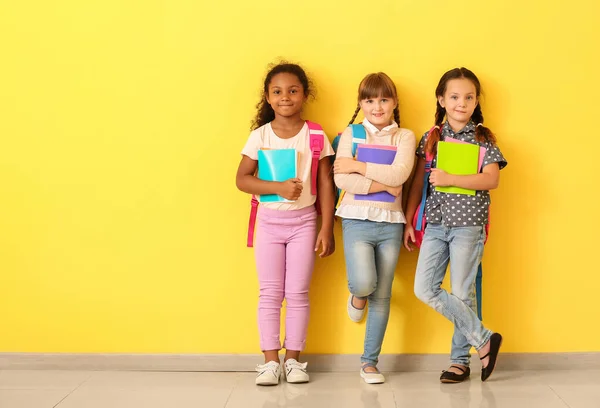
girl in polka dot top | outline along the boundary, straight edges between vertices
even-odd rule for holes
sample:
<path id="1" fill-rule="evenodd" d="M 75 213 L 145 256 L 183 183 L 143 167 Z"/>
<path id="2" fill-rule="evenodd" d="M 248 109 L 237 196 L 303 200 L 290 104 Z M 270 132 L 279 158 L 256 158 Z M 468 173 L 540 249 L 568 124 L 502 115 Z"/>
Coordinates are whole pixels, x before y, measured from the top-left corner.
<path id="1" fill-rule="evenodd" d="M 489 191 L 499 186 L 499 172 L 507 163 L 496 143 L 493 133 L 483 125 L 484 120 L 479 100 L 481 89 L 480 82 L 474 73 L 465 68 L 456 68 L 444 73 L 436 89 L 437 106 L 434 128 L 424 134 L 416 152 L 418 159 L 417 168 L 407 201 L 404 245 L 409 251 L 414 250 L 410 243 L 415 241 L 415 232 L 412 221 L 421 198 L 427 156 L 433 157 L 425 210 L 427 224 L 419 254 L 415 280 L 415 293 L 417 297 L 443 315 L 454 324 L 450 368 L 442 373 L 440 380 L 445 383 L 457 383 L 466 380 L 470 374 L 470 353 L 471 345 L 476 348 L 482 363 L 481 379 L 486 380 L 493 372 L 503 336 L 484 327 L 477 314 L 477 304 L 475 294 L 475 280 L 483 252 L 490 201 Z M 437 168 L 435 156 L 438 141 L 444 141 L 446 136 L 486 148 L 481 171 L 473 175 L 454 175 Z M 434 188 L 445 186 L 454 186 L 477 191 L 475 196 L 441 192 Z M 449 262 L 450 266 L 452 293 L 440 288 Z"/>

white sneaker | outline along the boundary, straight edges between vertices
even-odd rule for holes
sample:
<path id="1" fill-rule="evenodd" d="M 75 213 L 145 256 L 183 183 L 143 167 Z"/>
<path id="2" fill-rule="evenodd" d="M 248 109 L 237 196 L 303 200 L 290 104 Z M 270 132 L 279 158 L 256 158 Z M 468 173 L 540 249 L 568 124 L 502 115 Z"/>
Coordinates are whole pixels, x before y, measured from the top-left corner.
<path id="1" fill-rule="evenodd" d="M 378 371 L 376 372 L 365 372 L 364 370 L 365 366 L 361 367 L 360 374 L 364 381 L 369 384 L 381 384 L 385 382 L 385 378 L 377 368 L 371 365 L 368 366 L 373 367 Z"/>
<path id="2" fill-rule="evenodd" d="M 366 302 L 365 305 L 362 309 L 359 309 L 353 306 L 352 301 L 354 296 L 350 293 L 347 304 L 347 309 L 349 317 L 353 322 L 360 323 L 363 319 L 366 307 Z"/>
<path id="3" fill-rule="evenodd" d="M 278 385 L 281 372 L 281 365 L 277 362 L 271 361 L 267 363 L 262 365 L 257 365 L 255 370 L 259 373 L 258 374 L 255 381 L 256 385 L 261 385 L 265 386 L 272 385 Z"/>
<path id="4" fill-rule="evenodd" d="M 300 363 L 294 359 L 289 359 L 284 363 L 284 368 L 286 379 L 288 383 L 304 383 L 309 382 L 309 376 L 306 371 L 307 363 Z"/>

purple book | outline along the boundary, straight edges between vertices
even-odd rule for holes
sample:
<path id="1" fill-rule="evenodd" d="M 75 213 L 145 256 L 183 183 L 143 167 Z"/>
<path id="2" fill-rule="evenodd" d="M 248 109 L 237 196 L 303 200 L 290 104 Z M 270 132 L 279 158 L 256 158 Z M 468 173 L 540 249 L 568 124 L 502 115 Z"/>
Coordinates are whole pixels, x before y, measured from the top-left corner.
<path id="1" fill-rule="evenodd" d="M 364 144 L 358 145 L 357 154 L 357 160 L 363 162 L 369 163 L 384 164 L 388 165 L 392 164 L 395 158 L 397 150 L 396 146 L 382 145 L 369 145 Z M 360 201 L 373 201 L 393 203 L 397 198 L 387 192 L 379 192 L 375 193 L 371 193 L 364 195 L 355 194 L 354 199 Z"/>

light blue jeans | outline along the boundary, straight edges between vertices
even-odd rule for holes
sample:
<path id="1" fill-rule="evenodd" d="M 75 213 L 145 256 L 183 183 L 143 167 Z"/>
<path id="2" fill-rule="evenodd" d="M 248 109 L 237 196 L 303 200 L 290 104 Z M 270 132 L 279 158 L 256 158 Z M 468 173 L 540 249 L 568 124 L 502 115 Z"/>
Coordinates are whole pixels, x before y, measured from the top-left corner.
<path id="1" fill-rule="evenodd" d="M 357 298 L 368 298 L 368 308 L 364 346 L 364 351 L 360 362 L 377 364 L 383 341 L 389 317 L 392 284 L 402 242 L 404 224 L 397 224 L 364 220 L 342 219 L 344 249 L 349 290 Z"/>
<path id="2" fill-rule="evenodd" d="M 470 351 L 471 345 L 478 350 L 488 342 L 492 332 L 484 327 L 477 315 L 477 306 L 475 294 L 475 281 L 479 265 L 482 257 L 485 238 L 485 227 L 447 227 L 441 224 L 428 224 L 425 232 L 418 259 L 414 290 L 417 297 L 443 315 L 454 324 L 454 335 L 452 341 L 451 362 L 468 366 L 470 361 Z M 449 262 L 452 294 L 441 288 L 445 273 Z"/>

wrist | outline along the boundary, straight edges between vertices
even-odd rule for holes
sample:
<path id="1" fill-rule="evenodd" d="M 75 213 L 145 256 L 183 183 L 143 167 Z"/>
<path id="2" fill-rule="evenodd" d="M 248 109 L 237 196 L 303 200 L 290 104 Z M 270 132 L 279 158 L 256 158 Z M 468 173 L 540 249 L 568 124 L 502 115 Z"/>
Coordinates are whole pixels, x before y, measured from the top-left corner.
<path id="1" fill-rule="evenodd" d="M 358 173 L 364 176 L 366 173 L 367 163 L 358 161 L 355 161 L 355 173 Z"/>
<path id="2" fill-rule="evenodd" d="M 331 226 L 323 224 L 322 223 L 319 233 L 320 236 L 322 234 L 333 235 L 333 223 Z"/>
<path id="3" fill-rule="evenodd" d="M 453 174 L 448 174 L 448 186 L 456 186 L 457 184 L 457 176 Z"/>
<path id="4" fill-rule="evenodd" d="M 271 182 L 273 183 L 273 187 L 274 193 L 281 196 L 283 184 L 283 182 Z"/>

